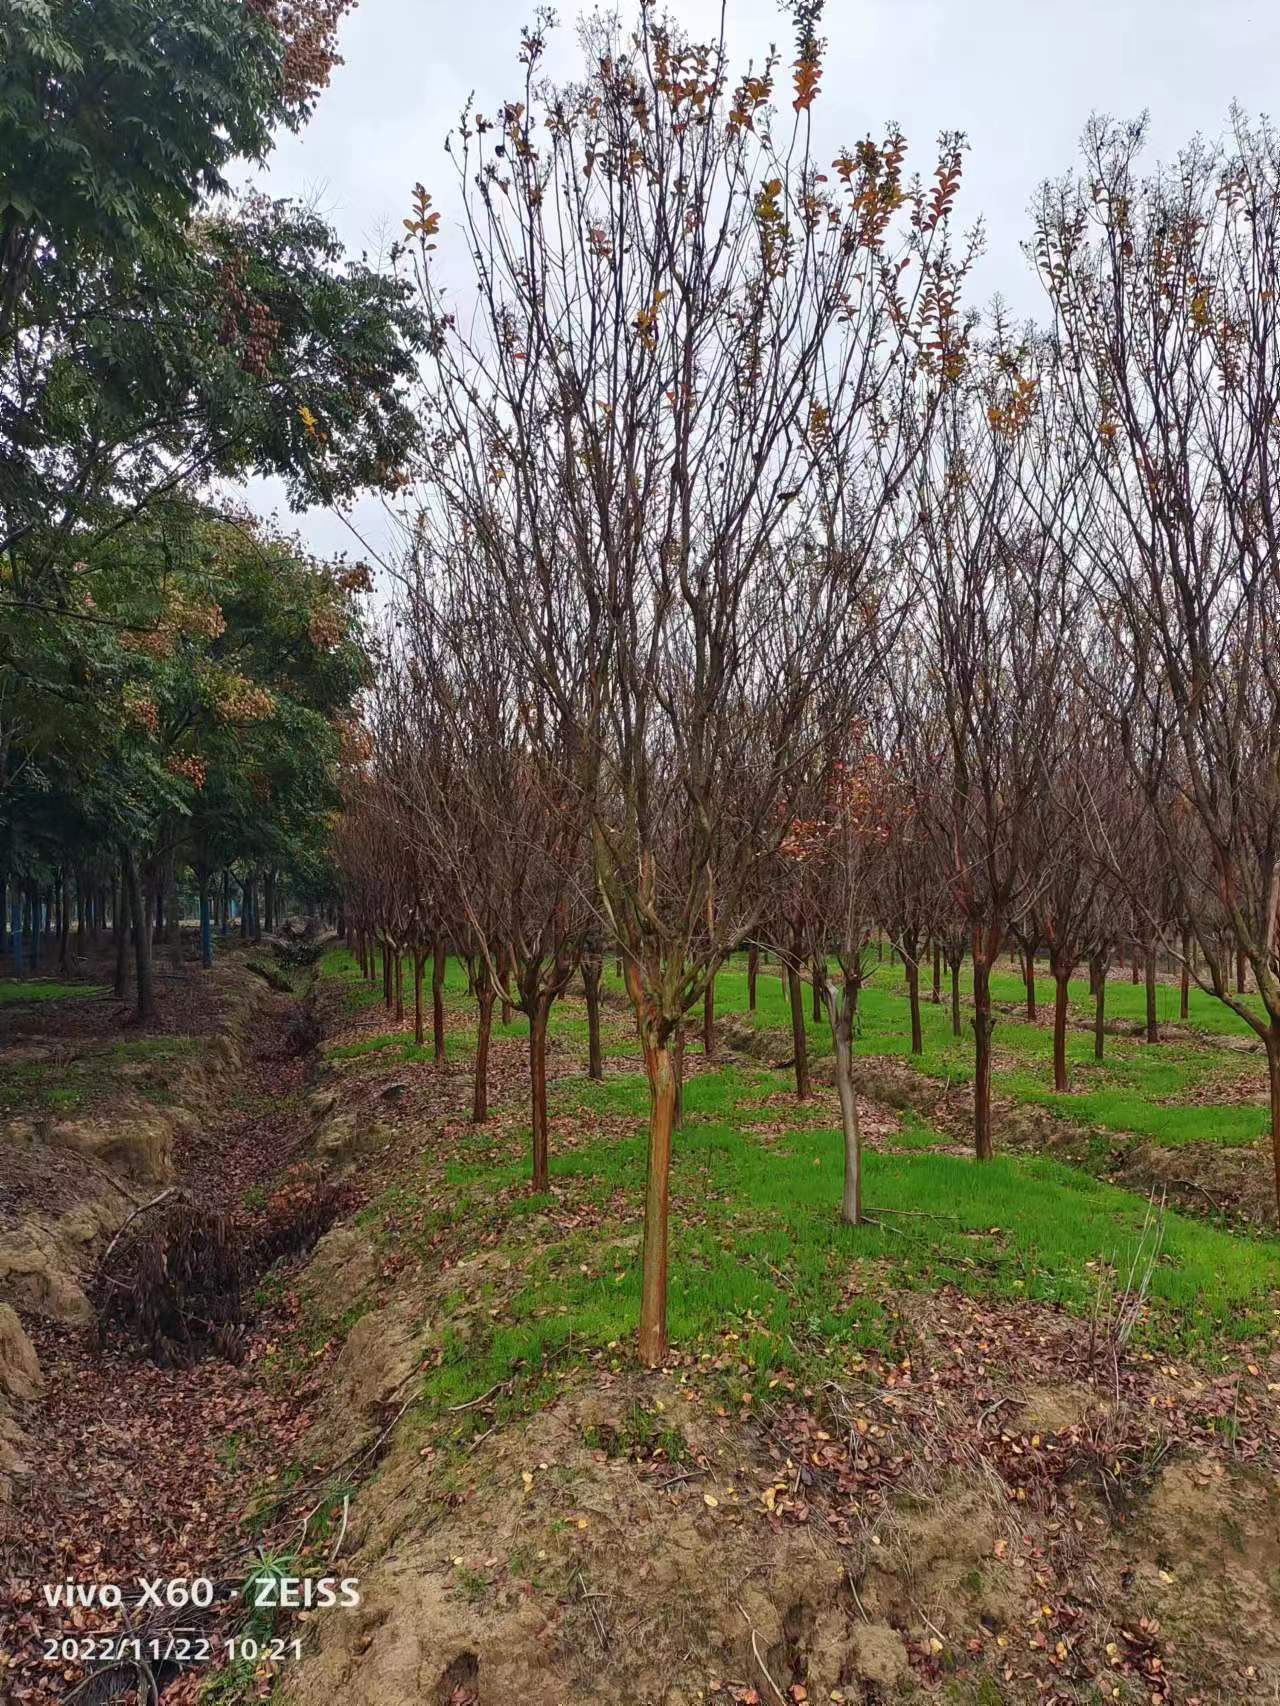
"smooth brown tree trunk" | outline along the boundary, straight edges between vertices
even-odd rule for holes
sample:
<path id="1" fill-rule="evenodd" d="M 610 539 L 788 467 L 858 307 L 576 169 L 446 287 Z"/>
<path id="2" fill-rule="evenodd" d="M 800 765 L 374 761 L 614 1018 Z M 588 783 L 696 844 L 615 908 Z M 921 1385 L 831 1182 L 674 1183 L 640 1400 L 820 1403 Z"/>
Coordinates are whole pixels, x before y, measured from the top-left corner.
<path id="1" fill-rule="evenodd" d="M 588 1073 L 592 1080 L 599 1081 L 603 1079 L 602 1051 L 600 1025 L 600 985 L 602 973 L 602 962 L 599 954 L 585 953 L 582 959 L 582 973 L 588 1024 Z"/>
<path id="2" fill-rule="evenodd" d="M 1145 1039 L 1148 1044 L 1158 1043 L 1157 1005 L 1156 998 L 1156 956 L 1154 944 L 1149 943 L 1145 950 L 1145 1000 L 1146 1018 Z"/>
<path id="3" fill-rule="evenodd" d="M 1137 986 L 1141 980 L 1139 946 L 1136 940 L 1132 945 L 1132 956 L 1131 979 L 1132 985 Z"/>
<path id="4" fill-rule="evenodd" d="M 806 1100 L 810 1097 L 810 1085 L 807 1048 L 807 1039 L 803 991 L 798 967 L 792 959 L 787 966 L 787 977 L 793 1039 L 794 1065 L 797 1099 Z"/>
<path id="5" fill-rule="evenodd" d="M 956 1039 L 962 1036 L 960 976 L 961 962 L 957 960 L 950 965 L 952 1034 Z"/>
<path id="6" fill-rule="evenodd" d="M 487 1118 L 487 1072 L 495 995 L 486 977 L 481 979 L 477 987 L 477 997 L 479 1008 L 477 1046 L 474 1067 L 472 1122 L 476 1124 L 484 1123 Z"/>
<path id="7" fill-rule="evenodd" d="M 1038 1022 L 1037 997 L 1035 975 L 1036 968 L 1035 945 L 1029 943 L 1024 951 L 1023 964 L 1026 995 L 1026 1017 L 1029 1022 L 1034 1023 Z"/>
<path id="8" fill-rule="evenodd" d="M 823 988 L 834 1041 L 836 1083 L 841 1111 L 844 1164 L 841 1215 L 843 1224 L 858 1225 L 862 1218 L 861 1183 L 861 1148 L 860 1125 L 852 1071 L 852 1032 L 854 1005 L 847 988 L 840 1003 L 828 981 Z"/>
<path id="9" fill-rule="evenodd" d="M 1100 958 L 1095 962 L 1094 981 L 1095 1014 L 1094 1019 L 1094 1058 L 1099 1062 L 1104 1059 L 1107 967 L 1105 959 Z"/>
<path id="10" fill-rule="evenodd" d="M 549 1191 L 549 1157 L 546 1067 L 546 1037 L 550 1001 L 544 995 L 535 999 L 530 1019 L 529 1050 L 532 1128 L 532 1184 L 535 1192 Z"/>
<path id="11" fill-rule="evenodd" d="M 447 966 L 447 954 L 445 941 L 441 938 L 434 943 L 432 985 L 433 1052 L 436 1065 L 444 1064 L 446 1057 L 446 1044 L 444 990 Z"/>
<path id="12" fill-rule="evenodd" d="M 420 949 L 414 948 L 413 954 L 414 1014 L 414 1044 L 421 1048 L 425 1040 L 424 990 L 425 955 Z"/>
<path id="13" fill-rule="evenodd" d="M 674 1115 L 674 1125 L 677 1130 L 683 1126 L 685 1106 L 685 1030 L 683 1022 L 678 1022 L 674 1029 L 670 1049 L 675 1088 Z"/>
<path id="14" fill-rule="evenodd" d="M 755 1011 L 757 1007 L 757 984 L 759 961 L 759 952 L 758 945 L 754 942 L 748 945 L 747 970 L 749 1011 Z"/>
<path id="15" fill-rule="evenodd" d="M 646 1182 L 639 1346 L 640 1361 L 648 1368 L 657 1368 L 664 1362 L 667 1350 L 667 1309 L 670 1169 L 676 1113 L 676 1080 L 670 1050 L 651 1035 L 641 1037 L 650 1092 L 650 1117 Z M 633 1000 L 638 1002 L 638 977 L 629 973 L 629 982 L 635 981 Z"/>
<path id="16" fill-rule="evenodd" d="M 394 995 L 394 1010 L 396 1022 L 402 1022 L 404 1017 L 403 957 L 399 951 L 394 954 L 393 967 Z"/>
<path id="17" fill-rule="evenodd" d="M 904 954 L 904 967 L 908 990 L 911 1028 L 911 1053 L 918 1055 L 923 1053 L 922 1023 L 919 982 L 919 963 L 918 958 Z"/>
<path id="18" fill-rule="evenodd" d="M 1270 1129 L 1273 1157 L 1273 1167 L 1278 1219 L 1280 1216 L 1280 1027 L 1273 1022 L 1264 1039 L 1267 1051 L 1270 1098 Z"/>
<path id="19" fill-rule="evenodd" d="M 1248 965 L 1247 956 L 1243 948 L 1237 947 L 1236 956 L 1236 994 L 1245 994 L 1247 987 Z"/>
<path id="20" fill-rule="evenodd" d="M 1055 970 L 1054 1039 L 1053 1047 L 1054 1087 L 1056 1092 L 1063 1093 L 1068 1090 L 1066 1047 L 1070 969 L 1063 971 Z"/>
<path id="21" fill-rule="evenodd" d="M 384 997 L 384 1004 L 388 1011 L 392 1009 L 394 1002 L 392 984 L 391 951 L 389 944 L 385 941 L 381 944 Z"/>
<path id="22" fill-rule="evenodd" d="M 934 943 L 932 949 L 932 986 L 930 998 L 933 1004 L 940 1005 L 942 1001 L 942 950 L 940 944 Z"/>
<path id="23" fill-rule="evenodd" d="M 990 966 L 980 946 L 976 943 L 973 957 L 975 1060 L 974 1097 L 974 1132 L 976 1157 L 980 1160 L 992 1159 L 993 1154 L 991 1123 L 991 1102 L 992 1034 L 994 1027 L 990 994 Z"/>
<path id="24" fill-rule="evenodd" d="M 1189 1018 L 1191 938 L 1189 931 L 1183 930 L 1181 942 L 1182 960 L 1180 983 L 1180 1020 L 1186 1022 Z"/>

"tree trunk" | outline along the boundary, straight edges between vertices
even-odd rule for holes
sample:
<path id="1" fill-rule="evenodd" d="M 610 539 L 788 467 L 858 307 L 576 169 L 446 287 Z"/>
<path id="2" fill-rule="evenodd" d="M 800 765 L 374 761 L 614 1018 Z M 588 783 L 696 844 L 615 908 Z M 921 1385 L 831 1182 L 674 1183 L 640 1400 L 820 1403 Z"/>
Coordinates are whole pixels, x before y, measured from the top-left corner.
<path id="1" fill-rule="evenodd" d="M 392 1010 L 394 1003 L 392 983 L 392 960 L 390 944 L 384 940 L 381 946 L 382 956 L 383 990 L 384 1005 L 388 1011 Z"/>
<path id="2" fill-rule="evenodd" d="M 1141 980 L 1140 975 L 1139 944 L 1135 941 L 1132 945 L 1132 956 L 1131 979 L 1132 985 L 1137 986 Z"/>
<path id="3" fill-rule="evenodd" d="M 115 966 L 113 992 L 117 998 L 123 998 L 127 990 L 130 934 L 130 901 L 127 880 L 122 866 L 119 887 L 119 896 L 115 909 Z"/>
<path id="4" fill-rule="evenodd" d="M 1157 1007 L 1156 1002 L 1156 957 L 1154 943 L 1148 943 L 1145 950 L 1145 994 L 1146 1022 L 1145 1039 L 1148 1044 L 1158 1043 Z"/>
<path id="5" fill-rule="evenodd" d="M 680 1129 L 684 1123 L 685 1089 L 685 1031 L 683 1022 L 678 1022 L 675 1027 L 670 1050 L 675 1089 L 674 1112 L 674 1129 Z"/>
<path id="6" fill-rule="evenodd" d="M 919 983 L 919 960 L 913 955 L 909 955 L 904 951 L 904 967 L 908 990 L 911 1027 L 911 1052 L 916 1055 L 923 1054 L 922 1022 Z"/>
<path id="7" fill-rule="evenodd" d="M 1028 944 L 1024 950 L 1023 961 L 1024 979 L 1026 994 L 1026 1020 L 1035 1024 L 1038 1020 L 1036 982 L 1035 983 L 1036 952 L 1034 944 Z"/>
<path id="8" fill-rule="evenodd" d="M 1094 1058 L 1099 1062 L 1104 1059 L 1105 1047 L 1105 1023 L 1107 966 L 1105 958 L 1099 957 L 1095 963 L 1094 983 L 1095 1005 L 1094 1032 Z"/>
<path id="9" fill-rule="evenodd" d="M 708 980 L 704 996 L 703 1017 L 703 1037 L 704 1055 L 707 1060 L 714 1059 L 716 1050 L 715 1033 L 715 979 L 713 974 Z"/>
<path id="10" fill-rule="evenodd" d="M 583 955 L 581 967 L 588 1021 L 589 1078 L 599 1082 L 603 1077 L 602 1053 L 600 1029 L 600 985 L 602 973 L 602 961 L 599 954 L 588 952 Z"/>
<path id="11" fill-rule="evenodd" d="M 1070 971 L 1055 970 L 1054 1041 L 1053 1047 L 1054 1087 L 1056 1092 L 1065 1093 L 1068 1088 L 1066 1049 L 1068 1006 L 1068 991 Z"/>
<path id="12" fill-rule="evenodd" d="M 641 1034 L 650 1093 L 650 1116 L 645 1205 L 639 1352 L 641 1362 L 650 1369 L 661 1366 L 667 1353 L 667 1307 L 670 1167 L 676 1110 L 676 1083 L 670 1051 L 665 1045 Z"/>
<path id="13" fill-rule="evenodd" d="M 942 980 L 942 952 L 940 944 L 934 942 L 932 949 L 932 986 L 930 999 L 933 1004 L 940 1005 L 942 1000 L 941 986 Z"/>
<path id="14" fill-rule="evenodd" d="M 155 1019 L 155 1007 L 150 918 L 132 848 L 126 847 L 123 853 L 125 876 L 128 887 L 129 905 L 133 923 L 132 931 L 134 948 L 136 993 L 135 1016 L 139 1023 L 149 1023 Z"/>
<path id="15" fill-rule="evenodd" d="M 961 962 L 957 960 L 950 965 L 952 1034 L 956 1038 L 961 1037 L 962 1033 L 960 980 Z"/>
<path id="16" fill-rule="evenodd" d="M 1278 1216 L 1280 1213 L 1280 1027 L 1273 1022 L 1264 1039 L 1267 1051 L 1270 1095 L 1270 1128 L 1273 1156 L 1273 1166 Z"/>
<path id="17" fill-rule="evenodd" d="M 787 965 L 787 977 L 793 1037 L 794 1065 L 797 1099 L 806 1100 L 810 1097 L 810 1085 L 807 1049 L 807 1039 L 803 993 L 798 967 L 792 958 Z"/>
<path id="18" fill-rule="evenodd" d="M 414 1009 L 414 1040 L 416 1046 L 422 1047 L 425 1040 L 424 989 L 425 954 L 418 946 L 413 949 Z"/>
<path id="19" fill-rule="evenodd" d="M 1236 994 L 1245 994 L 1247 987 L 1248 966 L 1247 955 L 1242 947 L 1237 946 L 1236 955 Z"/>
<path id="20" fill-rule="evenodd" d="M 444 990 L 447 967 L 447 945 L 442 937 L 438 937 L 433 948 L 432 999 L 433 1035 L 433 1054 L 436 1065 L 443 1065 L 446 1059 L 446 1044 Z"/>
<path id="21" fill-rule="evenodd" d="M 974 1129 L 976 1158 L 987 1161 L 993 1154 L 991 1124 L 991 1039 L 994 1026 L 990 996 L 990 967 L 980 944 L 976 943 L 973 957 L 975 1061 L 974 1098 Z"/>
<path id="22" fill-rule="evenodd" d="M 477 1045 L 474 1068 L 472 1123 L 481 1124 L 487 1120 L 487 1073 L 494 1002 L 494 994 L 486 976 L 478 983 L 477 996 L 479 1011 Z"/>
<path id="23" fill-rule="evenodd" d="M 759 962 L 759 952 L 758 945 L 753 942 L 748 947 L 747 970 L 749 1011 L 755 1011 L 757 1007 L 757 982 Z"/>
<path id="24" fill-rule="evenodd" d="M 836 1081 L 841 1111 L 844 1163 L 841 1217 L 844 1224 L 856 1225 L 861 1223 L 861 1144 L 859 1119 L 852 1075 L 852 1034 L 853 1006 L 847 988 L 839 1005 L 829 982 L 823 988 L 834 1041 Z"/>
<path id="25" fill-rule="evenodd" d="M 821 993 L 821 983 L 815 961 L 815 969 L 811 978 L 812 988 L 812 1016 L 815 1023 L 820 1022 L 823 1016 L 823 1005 Z"/>
<path id="26" fill-rule="evenodd" d="M 1189 1018 L 1191 936 L 1189 930 L 1183 929 L 1181 943 L 1182 960 L 1180 982 L 1180 1020 L 1186 1022 Z"/>
<path id="27" fill-rule="evenodd" d="M 403 957 L 398 948 L 393 956 L 394 1015 L 397 1022 L 402 1022 L 404 1018 L 404 998 Z"/>
<path id="28" fill-rule="evenodd" d="M 165 903 L 167 926 L 166 941 L 173 947 L 175 960 L 180 960 L 181 938 L 181 918 L 178 894 L 176 857 L 172 851 L 167 856 L 164 867 Z"/>
<path id="29" fill-rule="evenodd" d="M 200 948 L 202 968 L 207 969 L 212 967 L 213 961 L 212 902 L 210 888 L 210 881 L 206 876 L 199 879 Z"/>
<path id="30" fill-rule="evenodd" d="M 535 999 L 530 1019 L 529 1052 L 531 1092 L 532 1136 L 532 1184 L 535 1192 L 547 1192 L 549 1188 L 549 1164 L 546 1071 L 546 1036 L 550 1001 L 546 996 L 540 995 Z"/>
<path id="31" fill-rule="evenodd" d="M 59 931 L 59 969 L 61 975 L 66 976 L 70 971 L 69 953 L 70 949 L 69 927 L 70 917 L 70 876 L 65 866 L 60 876 L 59 891 L 58 927 Z"/>

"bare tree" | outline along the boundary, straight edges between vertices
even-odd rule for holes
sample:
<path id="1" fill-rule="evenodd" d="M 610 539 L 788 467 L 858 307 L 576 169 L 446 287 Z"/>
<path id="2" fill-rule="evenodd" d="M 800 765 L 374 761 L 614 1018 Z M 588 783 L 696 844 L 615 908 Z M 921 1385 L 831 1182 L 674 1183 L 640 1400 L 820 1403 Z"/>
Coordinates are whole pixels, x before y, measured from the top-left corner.
<path id="1" fill-rule="evenodd" d="M 1177 894 L 1172 917 L 1188 925 L 1200 952 L 1196 980 L 1235 1010 L 1263 1041 L 1268 1059 L 1276 1191 L 1280 1203 L 1280 781 L 1280 651 L 1280 546 L 1275 423 L 1280 410 L 1280 145 L 1266 122 L 1251 127 L 1238 111 L 1225 144 L 1192 143 L 1171 169 L 1140 175 L 1145 126 L 1095 123 L 1085 139 L 1085 177 L 1045 187 L 1038 206 L 1035 249 L 1063 351 L 1058 375 L 1091 461 L 1098 497 L 1063 517 L 1072 544 L 1091 564 L 1132 683 L 1123 712 L 1132 758 L 1165 845 Z M 1256 983 L 1258 1005 L 1231 987 L 1229 956 L 1221 953 L 1223 929 Z M 1196 820 L 1198 858 L 1187 861 L 1186 817 Z M 1152 932 L 1167 932 L 1169 919 L 1147 913 Z"/>
<path id="2" fill-rule="evenodd" d="M 640 1353 L 652 1365 L 665 1356 L 669 1177 L 677 1088 L 671 1041 L 727 953 L 751 933 L 765 901 L 758 875 L 784 833 L 778 806 L 820 736 L 809 710 L 816 689 L 856 699 L 883 593 L 878 541 L 940 391 L 953 379 L 964 334 L 947 225 L 960 170 L 959 142 L 946 138 L 933 184 L 907 182 L 901 136 L 867 139 L 821 172 L 807 145 L 820 68 L 819 4 L 797 4 L 796 72 L 789 123 L 777 119 L 776 57 L 732 80 L 723 41 L 688 42 L 644 9 L 631 35 L 608 21 L 586 27 L 587 71 L 571 88 L 542 85 L 543 25 L 525 34 L 526 90 L 490 121 L 468 112 L 459 135 L 467 241 L 476 261 L 482 329 L 467 333 L 434 283 L 430 257 L 439 223 L 422 191 L 407 248 L 433 320 L 435 430 L 423 493 L 425 522 L 482 565 L 545 716 L 541 730 L 590 817 L 593 872 L 602 912 L 619 946 L 651 1091 Z"/>
<path id="3" fill-rule="evenodd" d="M 948 797 L 944 807 L 952 907 L 966 922 L 973 965 L 975 1054 L 974 1137 L 978 1159 L 991 1156 L 991 972 L 1009 925 L 1033 903 L 1037 875 L 1028 864 L 1029 811 L 1043 782 L 1043 744 L 1055 728 L 1064 681 L 1063 663 L 1078 598 L 1067 558 L 1039 523 L 1024 495 L 1028 464 L 1041 462 L 1051 445 L 1054 424 L 1041 402 L 1037 350 L 1025 341 L 1012 340 L 998 321 L 992 340 L 972 362 L 964 385 L 944 398 L 919 495 L 920 533 L 931 593 L 921 619 L 920 649 L 934 661 L 949 754 Z"/>

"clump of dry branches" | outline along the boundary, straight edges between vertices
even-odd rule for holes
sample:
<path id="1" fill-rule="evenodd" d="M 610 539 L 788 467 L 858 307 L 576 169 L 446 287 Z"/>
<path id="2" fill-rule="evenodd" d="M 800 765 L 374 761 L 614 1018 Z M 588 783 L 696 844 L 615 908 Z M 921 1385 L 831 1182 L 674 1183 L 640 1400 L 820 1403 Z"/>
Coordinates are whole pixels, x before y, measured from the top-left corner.
<path id="1" fill-rule="evenodd" d="M 239 1360 L 246 1318 L 244 1295 L 246 1284 L 280 1261 L 307 1251 L 351 1205 L 350 1188 L 326 1181 L 301 1177 L 287 1182 L 272 1195 L 263 1211 L 251 1218 L 195 1203 L 184 1190 L 168 1190 L 134 1213 L 109 1244 L 99 1264 L 93 1287 L 100 1342 L 112 1336 L 127 1341 L 164 1366 L 189 1366 L 209 1354 Z"/>

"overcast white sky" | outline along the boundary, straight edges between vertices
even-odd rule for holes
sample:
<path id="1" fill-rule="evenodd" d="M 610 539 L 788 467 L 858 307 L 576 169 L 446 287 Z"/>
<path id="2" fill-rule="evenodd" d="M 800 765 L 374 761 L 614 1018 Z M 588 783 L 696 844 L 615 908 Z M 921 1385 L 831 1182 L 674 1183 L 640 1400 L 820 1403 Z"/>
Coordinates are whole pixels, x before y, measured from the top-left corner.
<path id="1" fill-rule="evenodd" d="M 822 95 L 813 115 L 822 156 L 893 120 L 903 125 L 911 160 L 927 172 L 935 136 L 941 129 L 963 129 L 971 144 L 958 214 L 986 222 L 987 250 L 971 294 L 980 306 L 998 290 L 1021 316 L 1039 313 L 1038 289 L 1022 255 L 1029 202 L 1037 183 L 1074 165 L 1079 135 L 1092 112 L 1128 118 L 1150 110 L 1153 157 L 1170 155 L 1195 132 L 1219 133 L 1234 98 L 1252 113 L 1280 109 L 1280 7 L 1267 0 L 975 0 L 829 0 L 822 30 L 828 40 Z M 257 181 L 268 193 L 317 199 L 351 252 L 376 250 L 399 231 L 415 181 L 422 180 L 445 215 L 444 250 L 456 176 L 442 144 L 471 90 L 483 112 L 519 91 L 522 69 L 516 62 L 520 25 L 532 17 L 533 0 L 361 0 L 342 34 L 343 63 L 303 135 L 283 140 Z M 790 63 L 791 29 L 774 0 L 727 0 L 728 35 L 735 69 L 776 41 Z M 317 552 L 356 548 L 338 517 L 314 510 L 296 522 Z M 549 67 L 560 74 L 577 66 L 574 24 L 584 7 L 563 4 Z M 670 12 L 695 35 L 713 32 L 720 0 L 670 0 Z M 390 538 L 375 501 L 358 504 L 354 519 L 376 547 L 385 549 Z M 279 493 L 259 483 L 253 500 L 266 511 L 282 503 Z"/>

